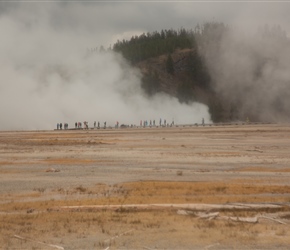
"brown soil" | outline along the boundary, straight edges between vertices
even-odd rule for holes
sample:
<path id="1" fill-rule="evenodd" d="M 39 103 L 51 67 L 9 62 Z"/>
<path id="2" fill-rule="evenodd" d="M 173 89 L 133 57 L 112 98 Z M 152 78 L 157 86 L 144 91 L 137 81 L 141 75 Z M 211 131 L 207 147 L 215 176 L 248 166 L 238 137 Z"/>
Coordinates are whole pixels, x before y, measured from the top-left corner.
<path id="1" fill-rule="evenodd" d="M 287 249 L 290 244 L 289 224 L 290 218 L 290 125 L 260 125 L 245 125 L 193 127 L 112 129 L 90 130 L 0 132 L 0 249 L 210 249 Z M 237 217 L 244 218 L 260 216 L 258 223 L 237 222 L 223 219 L 203 219 L 198 216 L 200 209 L 207 213 L 215 211 L 219 212 L 220 218 Z M 184 215 L 176 209 L 176 204 L 188 204 L 189 215 Z M 242 208 L 227 208 L 232 204 L 242 204 Z M 157 209 L 149 204 L 169 205 Z M 106 205 L 101 209 L 94 209 L 97 205 Z M 116 205 L 116 209 L 109 209 L 108 205 Z"/>

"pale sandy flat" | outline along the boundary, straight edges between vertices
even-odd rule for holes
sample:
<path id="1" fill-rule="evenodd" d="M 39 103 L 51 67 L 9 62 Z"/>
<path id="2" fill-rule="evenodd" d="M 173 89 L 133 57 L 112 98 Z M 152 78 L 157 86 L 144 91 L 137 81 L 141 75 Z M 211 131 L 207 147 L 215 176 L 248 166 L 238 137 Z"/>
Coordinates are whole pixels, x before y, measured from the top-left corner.
<path id="1" fill-rule="evenodd" d="M 47 131 L 0 131 L 0 249 L 52 249 L 60 247 L 66 249 L 285 249 L 290 245 L 290 208 L 290 124 L 246 124 L 244 125 L 210 126 L 181 126 L 162 128 L 142 128 Z M 124 209 L 131 204 L 205 204 L 188 208 L 194 215 L 182 215 L 177 213 L 177 209 Z M 277 204 L 283 208 L 256 208 L 237 210 L 223 209 L 216 206 L 234 203 L 251 204 Z M 256 216 L 272 216 L 273 220 L 262 218 L 256 224 L 223 220 L 223 216 L 251 217 Z M 101 210 L 93 209 L 63 210 L 63 206 L 123 205 L 123 209 L 113 210 L 107 209 Z M 208 220 L 197 218 L 196 211 L 215 211 L 220 213 L 219 219 Z"/>

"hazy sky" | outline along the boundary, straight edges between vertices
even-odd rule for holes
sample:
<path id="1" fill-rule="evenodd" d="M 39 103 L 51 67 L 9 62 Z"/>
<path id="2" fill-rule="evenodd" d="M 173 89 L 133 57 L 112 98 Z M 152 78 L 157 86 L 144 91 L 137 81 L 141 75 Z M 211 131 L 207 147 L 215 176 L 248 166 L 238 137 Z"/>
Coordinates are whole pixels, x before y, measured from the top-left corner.
<path id="1" fill-rule="evenodd" d="M 113 126 L 117 120 L 121 123 L 134 123 L 138 124 L 140 119 L 145 120 L 164 118 L 182 123 L 191 123 L 200 122 L 203 116 L 209 123 L 210 119 L 206 106 L 199 104 L 195 104 L 188 106 L 178 104 L 176 99 L 161 95 L 151 100 L 144 96 L 140 87 L 140 73 L 135 69 L 131 69 L 125 61 L 117 55 L 111 54 L 96 54 L 88 58 L 84 56 L 88 48 L 113 45 L 118 39 L 128 38 L 137 34 L 164 29 L 192 28 L 207 21 L 220 21 L 235 27 L 241 27 L 248 31 L 255 30 L 258 26 L 266 24 L 279 24 L 290 35 L 290 2 L 282 1 L 259 1 L 255 2 L 215 1 L 197 2 L 191 1 L 56 1 L 0 1 L 0 28 L 1 32 L 0 53 L 0 112 L 1 118 L 0 129 L 50 129 L 56 127 L 56 122 L 67 122 L 71 125 L 76 121 L 82 121 L 87 120 L 91 126 L 94 121 L 106 122 Z M 123 91 L 130 89 L 128 93 Z"/>
<path id="2" fill-rule="evenodd" d="M 0 3 L 1 11 L 0 9 L 1 16 L 8 16 L 20 22 L 24 22 L 28 25 L 40 25 L 45 24 L 59 31 L 70 32 L 76 35 L 82 35 L 87 37 L 91 45 L 100 44 L 106 45 L 113 44 L 118 38 L 129 37 L 134 34 L 144 32 L 171 28 L 176 29 L 181 27 L 188 28 L 194 28 L 197 23 L 202 24 L 203 22 L 212 20 L 225 22 L 230 25 L 238 25 L 250 29 L 259 25 L 270 24 L 279 24 L 287 30 L 290 22 L 290 1 L 191 1 L 102 1 L 43 1 L 16 1 L 12 3 Z M 90 40 L 94 37 L 94 41 Z"/>

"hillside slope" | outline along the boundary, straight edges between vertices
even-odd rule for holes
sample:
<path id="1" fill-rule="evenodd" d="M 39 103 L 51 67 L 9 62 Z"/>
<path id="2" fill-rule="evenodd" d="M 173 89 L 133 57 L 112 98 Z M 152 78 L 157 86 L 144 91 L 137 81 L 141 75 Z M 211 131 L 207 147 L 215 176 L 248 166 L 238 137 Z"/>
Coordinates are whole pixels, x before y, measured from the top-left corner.
<path id="1" fill-rule="evenodd" d="M 191 102 L 199 102 L 208 106 L 214 121 L 218 122 L 222 121 L 226 121 L 230 119 L 230 114 L 222 106 L 227 104 L 221 102 L 218 97 L 210 86 L 203 86 L 201 83 L 194 80 L 192 75 L 191 62 L 191 57 L 193 53 L 195 53 L 194 49 L 178 49 L 170 54 L 173 62 L 174 74 L 168 72 L 166 65 L 168 58 L 166 54 L 139 62 L 133 65 L 139 68 L 143 76 L 143 87 L 148 95 L 153 95 L 157 92 L 162 92 L 178 98 L 180 102 L 190 103 Z"/>

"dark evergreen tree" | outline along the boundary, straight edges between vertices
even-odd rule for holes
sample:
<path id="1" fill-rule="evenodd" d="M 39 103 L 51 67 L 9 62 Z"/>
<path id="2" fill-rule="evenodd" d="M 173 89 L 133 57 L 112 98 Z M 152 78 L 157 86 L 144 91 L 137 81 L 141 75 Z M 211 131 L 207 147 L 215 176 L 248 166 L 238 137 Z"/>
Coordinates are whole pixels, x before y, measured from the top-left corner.
<path id="1" fill-rule="evenodd" d="M 167 73 L 172 74 L 170 75 L 174 75 L 174 64 L 171 54 L 168 54 L 168 56 L 166 62 L 166 69 Z"/>
<path id="2" fill-rule="evenodd" d="M 177 91 L 177 96 L 178 100 L 182 103 L 189 103 L 193 101 L 194 101 L 195 97 L 194 96 L 193 89 L 191 83 L 187 81 L 188 82 L 183 82 L 182 84 L 178 86 Z"/>
<path id="3" fill-rule="evenodd" d="M 150 96 L 154 95 L 155 94 L 160 91 L 160 81 L 158 73 L 155 70 L 154 72 L 150 72 L 142 77 L 142 81 L 141 85 L 145 92 Z"/>
<path id="4" fill-rule="evenodd" d="M 224 110 L 221 101 L 216 98 L 212 98 L 212 99 L 209 104 L 209 112 L 211 115 L 212 121 L 215 122 L 219 122 L 224 121 Z"/>
<path id="5" fill-rule="evenodd" d="M 210 86 L 210 76 L 208 72 L 205 67 L 205 65 L 202 60 L 202 59 L 196 50 L 194 50 L 188 57 L 188 72 L 194 84 L 205 89 L 208 89 Z"/>
<path id="6" fill-rule="evenodd" d="M 160 32 L 144 33 L 139 36 L 134 36 L 129 40 L 118 41 L 113 47 L 114 51 L 122 53 L 125 58 L 131 62 L 134 63 L 154 57 L 169 53 L 173 53 L 177 49 L 196 48 L 195 34 L 192 30 L 188 31 L 184 29 L 177 31 L 171 30 L 163 30 Z"/>

